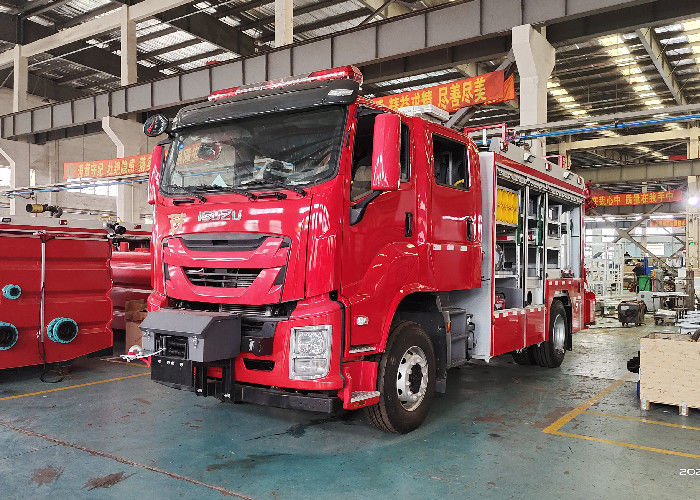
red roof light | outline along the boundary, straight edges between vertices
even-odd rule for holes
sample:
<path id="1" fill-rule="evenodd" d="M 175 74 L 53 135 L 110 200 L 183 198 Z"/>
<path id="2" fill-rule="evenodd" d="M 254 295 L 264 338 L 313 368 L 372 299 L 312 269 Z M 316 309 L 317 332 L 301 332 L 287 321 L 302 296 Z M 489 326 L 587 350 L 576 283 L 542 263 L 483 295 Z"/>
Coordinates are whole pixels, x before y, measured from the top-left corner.
<path id="1" fill-rule="evenodd" d="M 313 72 L 309 74 L 301 76 L 294 76 L 276 80 L 252 84 L 215 91 L 209 95 L 208 100 L 212 101 L 261 90 L 267 90 L 317 81 L 322 81 L 340 79 L 349 79 L 362 84 L 363 78 L 362 74 L 356 66 L 352 65 Z"/>

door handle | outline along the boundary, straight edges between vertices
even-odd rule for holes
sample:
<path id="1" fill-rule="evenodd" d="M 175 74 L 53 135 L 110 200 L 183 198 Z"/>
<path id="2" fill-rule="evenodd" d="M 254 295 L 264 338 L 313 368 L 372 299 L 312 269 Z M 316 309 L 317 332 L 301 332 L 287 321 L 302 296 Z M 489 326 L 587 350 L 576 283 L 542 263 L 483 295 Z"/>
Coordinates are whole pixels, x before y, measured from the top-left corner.
<path id="1" fill-rule="evenodd" d="M 473 222 L 471 218 L 467 218 L 467 224 L 466 228 L 467 238 L 468 242 L 473 240 Z"/>
<path id="2" fill-rule="evenodd" d="M 406 212 L 405 215 L 405 237 L 411 237 L 413 233 L 413 214 L 410 212 Z"/>

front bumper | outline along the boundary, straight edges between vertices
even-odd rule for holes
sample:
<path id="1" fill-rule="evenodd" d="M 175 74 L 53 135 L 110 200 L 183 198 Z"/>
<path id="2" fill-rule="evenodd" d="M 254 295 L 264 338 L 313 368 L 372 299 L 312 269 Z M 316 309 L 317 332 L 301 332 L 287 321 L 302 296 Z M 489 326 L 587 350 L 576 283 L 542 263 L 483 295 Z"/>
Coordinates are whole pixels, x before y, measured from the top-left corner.
<path id="1" fill-rule="evenodd" d="M 323 394 L 335 394 L 344 387 L 340 364 L 343 329 L 343 312 L 340 305 L 324 296 L 299 302 L 290 317 L 266 322 L 264 327 L 256 334 L 246 331 L 246 317 L 241 327 L 241 318 L 227 313 L 203 313 L 199 311 L 163 309 L 159 311 L 152 311 L 142 325 L 144 333 L 144 350 L 155 353 L 152 364 L 152 379 L 175 388 L 195 391 L 199 395 L 212 395 L 225 400 L 243 401 L 280 407 L 329 412 L 335 409 L 340 400 Z M 316 379 L 306 380 L 291 379 L 289 364 L 290 337 L 292 328 L 328 324 L 332 326 L 331 359 L 328 375 Z M 174 346 L 187 346 L 163 351 L 163 337 L 175 337 Z"/>
<path id="2" fill-rule="evenodd" d="M 152 379 L 157 382 L 176 389 L 193 391 L 200 396 L 213 396 L 222 400 L 236 403 L 242 402 L 288 409 L 302 410 L 326 413 L 335 413 L 343 407 L 342 402 L 339 397 L 321 393 L 300 393 L 292 391 L 237 383 L 232 380 L 233 362 L 217 362 L 203 364 L 177 358 L 158 356 L 154 356 L 152 364 Z"/>

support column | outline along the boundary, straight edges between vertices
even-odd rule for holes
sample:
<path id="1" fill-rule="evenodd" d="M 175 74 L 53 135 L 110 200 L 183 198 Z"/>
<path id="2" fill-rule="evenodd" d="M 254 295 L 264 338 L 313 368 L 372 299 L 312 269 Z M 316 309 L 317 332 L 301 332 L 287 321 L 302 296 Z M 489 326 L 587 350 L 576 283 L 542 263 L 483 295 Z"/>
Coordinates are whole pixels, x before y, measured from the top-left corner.
<path id="1" fill-rule="evenodd" d="M 13 112 L 18 112 L 28 109 L 28 62 L 27 57 L 22 56 L 22 45 L 15 45 L 13 52 Z"/>
<path id="2" fill-rule="evenodd" d="M 137 50 L 136 23 L 129 19 L 129 6 L 124 6 L 120 8 L 121 24 L 121 31 L 120 35 L 121 45 L 120 49 L 121 65 L 121 85 L 124 86 L 137 83 Z"/>
<path id="3" fill-rule="evenodd" d="M 142 125 L 135 121 L 119 119 L 114 117 L 103 117 L 102 122 L 102 127 L 116 147 L 116 158 L 122 158 L 147 153 L 147 138 L 143 133 Z M 123 222 L 140 222 L 140 207 L 146 202 L 146 188 L 141 184 L 118 184 L 117 215 Z"/>
<path id="4" fill-rule="evenodd" d="M 686 222 L 686 267 L 696 269 L 696 274 L 700 275 L 697 271 L 700 266 L 700 200 L 700 190 L 698 184 L 699 180 L 697 176 L 688 176 L 687 200 L 695 200 L 695 204 L 687 203 Z M 695 127 L 690 129 L 690 135 L 687 147 L 687 160 L 700 158 L 700 128 Z"/>
<path id="5" fill-rule="evenodd" d="M 512 47 L 520 78 L 520 125 L 532 125 L 547 122 L 547 82 L 554 66 L 555 60 L 555 50 L 545 37 L 529 25 L 523 25 L 512 28 Z M 538 156 L 546 155 L 546 142 L 544 138 L 539 138 L 532 141 L 531 152 Z"/>
<path id="6" fill-rule="evenodd" d="M 30 143 L 0 139 L 0 155 L 4 157 L 8 162 L 11 170 L 10 185 L 10 189 L 29 186 L 30 182 Z M 21 198 L 11 197 L 9 212 L 11 216 L 24 212 L 24 208 L 25 201 Z"/>
<path id="7" fill-rule="evenodd" d="M 275 47 L 279 47 L 293 43 L 293 0 L 275 0 Z"/>

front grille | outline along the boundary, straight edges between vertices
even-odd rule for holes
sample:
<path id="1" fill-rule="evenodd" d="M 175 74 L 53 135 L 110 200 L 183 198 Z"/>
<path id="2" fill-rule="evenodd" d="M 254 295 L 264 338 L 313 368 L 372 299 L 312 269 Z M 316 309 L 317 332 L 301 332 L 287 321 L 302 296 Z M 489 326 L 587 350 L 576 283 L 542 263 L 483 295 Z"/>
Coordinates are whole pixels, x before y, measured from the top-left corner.
<path id="1" fill-rule="evenodd" d="M 259 275 L 262 269 L 226 268 L 183 267 L 183 269 L 187 277 L 192 284 L 196 286 L 227 288 L 246 288 L 250 286 Z"/>

